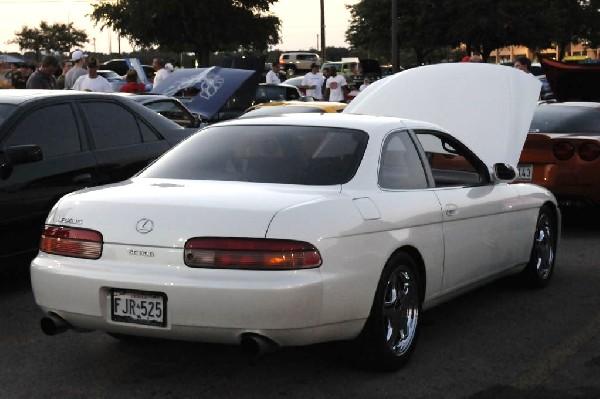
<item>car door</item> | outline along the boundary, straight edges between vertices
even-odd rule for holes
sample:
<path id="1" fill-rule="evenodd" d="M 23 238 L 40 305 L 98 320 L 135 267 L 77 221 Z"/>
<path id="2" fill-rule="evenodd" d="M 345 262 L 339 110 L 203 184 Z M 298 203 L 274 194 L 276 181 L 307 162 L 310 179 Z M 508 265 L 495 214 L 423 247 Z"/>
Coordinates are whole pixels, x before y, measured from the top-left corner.
<path id="1" fill-rule="evenodd" d="M 438 296 L 442 288 L 444 251 L 443 224 L 442 213 L 439 201 L 434 191 L 430 189 L 430 179 L 427 175 L 416 146 L 407 129 L 388 133 L 383 145 L 378 172 L 378 184 L 382 192 L 372 198 L 381 214 L 381 220 L 394 237 L 401 241 L 400 245 L 410 245 L 416 247 L 423 257 L 424 263 L 427 267 L 426 290 L 426 299 Z"/>
<path id="2" fill-rule="evenodd" d="M 0 255 L 12 254 L 29 250 L 37 247 L 43 223 L 49 211 L 56 201 L 66 194 L 94 183 L 96 164 L 81 131 L 81 125 L 70 102 L 63 102 L 56 104 L 36 106 L 20 113 L 20 117 L 9 127 L 8 133 L 0 144 L 0 148 L 6 149 L 13 146 L 37 144 L 42 150 L 43 157 L 41 161 L 10 166 L 4 172 L 0 184 Z"/>
<path id="3" fill-rule="evenodd" d="M 161 155 L 170 148 L 169 144 L 156 130 L 152 128 L 133 111 L 117 102 L 101 100 L 84 101 L 79 104 L 85 120 L 93 153 L 97 164 L 100 183 L 110 183 L 125 180 L 131 177 Z"/>
<path id="4" fill-rule="evenodd" d="M 415 133 L 426 155 L 434 183 L 434 191 L 441 205 L 443 222 L 444 248 L 444 273 L 443 292 L 452 291 L 516 265 L 519 245 L 514 245 L 521 240 L 521 235 L 518 231 L 523 219 L 519 213 L 521 201 L 514 188 L 506 184 L 492 184 L 486 166 L 457 140 L 444 133 L 431 130 L 416 130 Z"/>

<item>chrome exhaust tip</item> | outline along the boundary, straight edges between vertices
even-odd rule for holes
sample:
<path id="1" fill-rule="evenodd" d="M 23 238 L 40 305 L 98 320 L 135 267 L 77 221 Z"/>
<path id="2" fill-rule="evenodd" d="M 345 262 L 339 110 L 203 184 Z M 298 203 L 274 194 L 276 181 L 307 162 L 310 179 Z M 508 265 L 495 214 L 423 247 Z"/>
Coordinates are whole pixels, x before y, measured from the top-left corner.
<path id="1" fill-rule="evenodd" d="M 42 330 L 46 335 L 51 336 L 64 332 L 73 327 L 61 317 L 54 314 L 50 314 L 40 319 L 40 326 Z"/>

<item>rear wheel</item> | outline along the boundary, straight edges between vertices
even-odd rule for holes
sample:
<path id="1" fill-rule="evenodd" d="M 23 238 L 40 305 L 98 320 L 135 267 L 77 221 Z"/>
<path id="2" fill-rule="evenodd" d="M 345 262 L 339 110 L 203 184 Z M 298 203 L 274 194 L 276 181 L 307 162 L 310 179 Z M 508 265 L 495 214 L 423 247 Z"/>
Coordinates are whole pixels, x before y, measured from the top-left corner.
<path id="1" fill-rule="evenodd" d="M 419 278 L 415 261 L 405 253 L 398 253 L 389 260 L 384 269 L 380 279 L 371 312 L 364 329 L 358 341 L 368 366 L 381 370 L 395 370 L 401 367 L 407 362 L 413 351 L 415 346 L 419 328 L 419 319 L 421 307 Z"/>
<path id="2" fill-rule="evenodd" d="M 542 206 L 539 213 L 534 234 L 533 245 L 529 262 L 523 273 L 524 278 L 527 284 L 536 288 L 543 288 L 548 284 L 553 274 L 556 254 L 557 238 L 557 223 L 554 214 L 548 206 Z"/>

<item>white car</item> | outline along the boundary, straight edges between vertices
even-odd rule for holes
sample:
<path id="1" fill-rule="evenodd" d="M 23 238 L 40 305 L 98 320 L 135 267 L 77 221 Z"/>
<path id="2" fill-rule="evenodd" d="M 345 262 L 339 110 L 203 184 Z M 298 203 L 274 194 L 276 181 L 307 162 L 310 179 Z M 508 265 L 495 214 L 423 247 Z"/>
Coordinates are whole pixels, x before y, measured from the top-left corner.
<path id="1" fill-rule="evenodd" d="M 34 298 L 45 314 L 41 324 L 49 336 L 72 327 L 77 330 L 102 330 L 118 337 L 139 336 L 235 344 L 258 350 L 271 346 L 305 345 L 334 340 L 353 340 L 369 364 L 378 369 L 396 369 L 405 363 L 413 351 L 420 326 L 421 311 L 464 291 L 506 274 L 519 273 L 534 286 L 544 287 L 552 277 L 561 219 L 554 196 L 541 186 L 511 183 L 539 92 L 538 80 L 511 68 L 482 64 L 446 64 L 409 70 L 372 84 L 341 114 L 308 114 L 234 120 L 209 126 L 180 144 L 132 179 L 118 184 L 83 190 L 62 198 L 48 216 L 38 255 L 30 265 Z M 420 117 L 429 122 L 365 113 Z"/>

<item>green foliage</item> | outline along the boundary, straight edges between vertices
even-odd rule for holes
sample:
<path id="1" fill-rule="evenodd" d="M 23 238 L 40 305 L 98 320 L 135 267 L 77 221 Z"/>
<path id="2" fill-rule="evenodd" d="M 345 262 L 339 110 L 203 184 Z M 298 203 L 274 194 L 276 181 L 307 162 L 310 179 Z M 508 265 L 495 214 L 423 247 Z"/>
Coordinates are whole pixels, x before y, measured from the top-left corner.
<path id="1" fill-rule="evenodd" d="M 117 3 L 101 2 L 95 5 L 91 17 L 97 23 L 110 27 L 139 46 L 162 46 L 177 52 L 195 52 L 200 66 L 208 66 L 210 52 L 243 50 L 252 51 L 265 51 L 269 45 L 278 43 L 280 20 L 272 14 L 268 14 L 269 6 L 277 0 L 213 0 L 209 1 L 187 0 L 180 0 L 175 4 L 170 0 L 122 0 Z"/>
<path id="2" fill-rule="evenodd" d="M 23 50 L 30 50 L 36 53 L 37 59 L 43 50 L 48 53 L 53 53 L 58 52 L 62 54 L 66 54 L 70 52 L 72 48 L 81 47 L 88 41 L 88 37 L 85 32 L 74 28 L 72 23 L 66 24 L 56 23 L 51 25 L 44 21 L 42 21 L 39 28 L 32 28 L 25 26 L 19 32 L 15 32 L 15 38 L 8 42 L 16 44 Z"/>
<path id="3" fill-rule="evenodd" d="M 513 0 L 398 0 L 397 32 L 401 55 L 411 54 L 409 64 L 418 64 L 441 61 L 438 57 L 448 53 L 445 48 L 466 45 L 468 51 L 480 51 L 486 61 L 490 51 L 510 45 L 524 45 L 534 51 L 557 44 L 563 49 L 570 43 L 586 42 L 592 47 L 600 45 L 600 0 Z M 379 56 L 390 57 L 391 39 L 391 0 L 362 0 L 354 5 L 348 6 L 352 17 L 345 37 L 354 49 L 367 50 Z"/>

